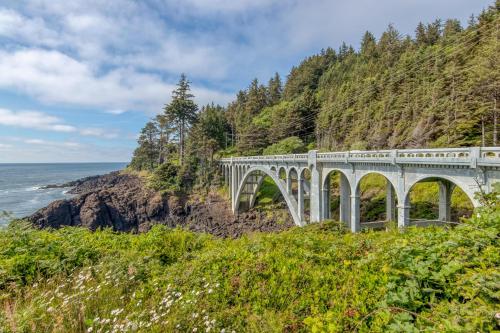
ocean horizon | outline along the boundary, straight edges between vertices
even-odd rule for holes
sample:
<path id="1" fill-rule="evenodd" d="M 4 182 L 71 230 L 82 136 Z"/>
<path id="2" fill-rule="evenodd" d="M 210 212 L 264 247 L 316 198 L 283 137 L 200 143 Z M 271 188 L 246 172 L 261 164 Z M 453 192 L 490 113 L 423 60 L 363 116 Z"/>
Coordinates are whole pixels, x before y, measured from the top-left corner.
<path id="1" fill-rule="evenodd" d="M 21 218 L 31 215 L 39 209 L 44 207 L 55 200 L 66 199 L 72 197 L 67 192 L 70 188 L 62 188 L 42 189 L 43 186 L 55 184 L 62 184 L 89 176 L 100 175 L 123 169 L 127 166 L 128 162 L 55 162 L 53 163 L 0 163 L 0 211 L 5 211 L 9 213 L 11 218 Z M 0 225 L 7 225 L 8 219 L 0 217 Z"/>

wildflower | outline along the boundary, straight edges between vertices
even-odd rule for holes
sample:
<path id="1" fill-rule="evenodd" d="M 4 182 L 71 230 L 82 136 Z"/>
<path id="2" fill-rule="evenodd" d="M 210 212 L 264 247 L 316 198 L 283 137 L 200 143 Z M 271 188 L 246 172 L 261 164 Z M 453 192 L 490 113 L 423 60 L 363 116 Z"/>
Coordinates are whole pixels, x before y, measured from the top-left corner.
<path id="1" fill-rule="evenodd" d="M 88 333 L 92 332 L 93 331 L 93 327 L 89 327 L 87 330 Z"/>
<path id="2" fill-rule="evenodd" d="M 193 332 L 197 332 L 197 330 L 198 330 L 195 326 L 192 331 Z"/>

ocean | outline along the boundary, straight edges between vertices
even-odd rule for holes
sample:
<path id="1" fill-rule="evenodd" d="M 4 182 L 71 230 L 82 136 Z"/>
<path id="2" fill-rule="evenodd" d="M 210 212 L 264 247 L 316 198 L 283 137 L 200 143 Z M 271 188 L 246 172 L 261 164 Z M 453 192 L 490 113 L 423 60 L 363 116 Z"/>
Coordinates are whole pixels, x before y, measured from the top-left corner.
<path id="1" fill-rule="evenodd" d="M 85 177 L 104 174 L 125 168 L 127 163 L 58 163 L 56 164 L 0 164 L 0 212 L 5 211 L 9 212 L 12 217 L 19 218 L 30 215 L 39 209 L 46 206 L 52 201 L 71 197 L 71 195 L 67 194 L 68 188 L 40 189 L 43 185 L 57 184 L 61 184 Z M 0 217 L 0 226 L 7 224 L 7 219 Z"/>

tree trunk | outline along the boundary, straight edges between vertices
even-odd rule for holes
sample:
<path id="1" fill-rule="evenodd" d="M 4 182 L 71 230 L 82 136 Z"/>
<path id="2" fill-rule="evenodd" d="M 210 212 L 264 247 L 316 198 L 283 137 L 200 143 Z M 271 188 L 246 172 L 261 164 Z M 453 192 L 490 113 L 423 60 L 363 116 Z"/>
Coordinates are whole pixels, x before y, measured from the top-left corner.
<path id="1" fill-rule="evenodd" d="M 484 116 L 481 116 L 481 125 L 482 141 L 482 147 L 485 147 L 485 133 L 484 120 Z"/>
<path id="2" fill-rule="evenodd" d="M 180 133 L 179 154 L 180 165 L 182 166 L 184 161 L 184 145 L 185 127 L 185 121 L 186 120 L 182 119 L 180 125 Z"/>
<path id="3" fill-rule="evenodd" d="M 497 129 L 498 118 L 497 113 L 497 100 L 495 96 L 494 100 L 493 117 L 493 146 L 497 146 L 497 134 L 498 136 Z"/>

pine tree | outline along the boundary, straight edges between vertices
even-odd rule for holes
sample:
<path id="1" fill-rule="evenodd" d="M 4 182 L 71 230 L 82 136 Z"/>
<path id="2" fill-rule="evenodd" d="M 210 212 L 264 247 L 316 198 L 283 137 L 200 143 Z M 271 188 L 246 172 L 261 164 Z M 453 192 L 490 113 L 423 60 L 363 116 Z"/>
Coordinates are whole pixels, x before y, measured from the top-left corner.
<path id="1" fill-rule="evenodd" d="M 418 23 L 415 33 L 415 36 L 417 45 L 422 46 L 427 45 L 427 37 L 425 25 L 421 22 Z"/>
<path id="2" fill-rule="evenodd" d="M 437 20 L 430 24 L 428 24 L 427 29 L 426 35 L 427 43 L 428 45 L 432 45 L 436 44 L 439 40 L 441 36 L 441 20 L 437 19 L 439 20 Z"/>
<path id="3" fill-rule="evenodd" d="M 274 76 L 274 77 L 269 80 L 268 88 L 269 102 L 270 105 L 274 105 L 278 103 L 281 99 L 283 91 L 282 82 L 279 73 L 276 72 Z"/>
<path id="4" fill-rule="evenodd" d="M 361 43 L 361 47 L 360 51 L 362 55 L 366 58 L 371 58 L 375 56 L 376 54 L 376 40 L 374 36 L 371 32 L 367 31 L 366 31 L 364 35 Z"/>
<path id="5" fill-rule="evenodd" d="M 174 132 L 175 128 L 173 120 L 169 118 L 166 114 L 160 114 L 155 117 L 155 122 L 157 126 L 159 132 L 158 147 L 158 163 L 161 164 L 165 162 L 169 153 L 169 148 L 171 141 L 171 136 Z"/>
<path id="6" fill-rule="evenodd" d="M 131 164 L 132 167 L 139 170 L 144 169 L 148 169 L 152 170 L 156 166 L 158 159 L 158 138 L 159 132 L 155 122 L 149 121 L 141 131 L 138 141 L 139 147 L 134 151 L 134 155 Z"/>
<path id="7" fill-rule="evenodd" d="M 176 89 L 172 93 L 172 99 L 170 104 L 166 105 L 164 110 L 167 118 L 175 122 L 177 126 L 177 134 L 179 145 L 179 161 L 182 166 L 184 161 L 186 133 L 196 119 L 196 113 L 198 108 L 192 99 L 195 96 L 190 93 L 190 83 L 184 74 L 182 74 Z"/>

